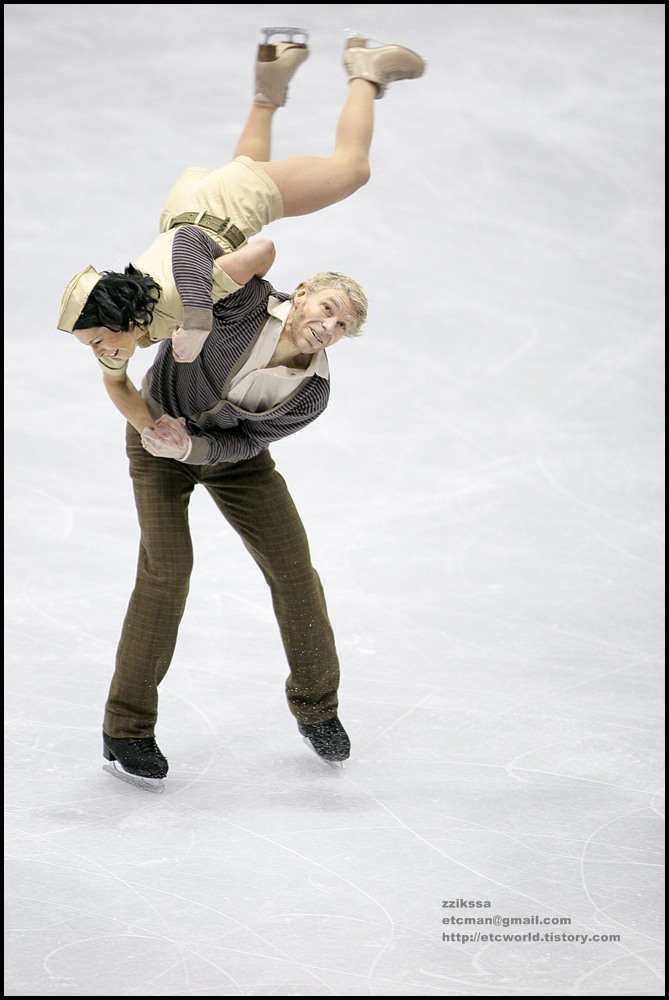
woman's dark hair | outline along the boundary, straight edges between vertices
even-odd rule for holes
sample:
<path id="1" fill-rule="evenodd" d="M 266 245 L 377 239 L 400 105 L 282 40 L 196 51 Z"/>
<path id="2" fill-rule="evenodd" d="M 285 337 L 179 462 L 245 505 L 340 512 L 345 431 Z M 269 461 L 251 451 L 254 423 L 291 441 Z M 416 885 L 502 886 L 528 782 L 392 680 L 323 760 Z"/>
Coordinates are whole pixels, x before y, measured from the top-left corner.
<path id="1" fill-rule="evenodd" d="M 150 277 L 129 264 L 123 273 L 108 271 L 101 272 L 101 278 L 93 288 L 73 329 L 78 330 L 105 327 L 118 332 L 128 332 L 139 326 L 148 326 L 152 319 L 154 309 L 161 292 L 160 286 Z"/>

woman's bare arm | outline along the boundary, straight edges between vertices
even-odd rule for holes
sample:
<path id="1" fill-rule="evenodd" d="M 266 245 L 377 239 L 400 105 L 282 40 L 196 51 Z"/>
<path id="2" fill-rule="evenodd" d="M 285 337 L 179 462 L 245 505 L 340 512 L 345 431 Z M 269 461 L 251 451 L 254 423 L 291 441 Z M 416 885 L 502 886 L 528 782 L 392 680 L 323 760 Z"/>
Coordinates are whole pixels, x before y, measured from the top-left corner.
<path id="1" fill-rule="evenodd" d="M 132 426 L 140 433 L 147 427 L 153 427 L 155 421 L 151 415 L 140 393 L 126 374 L 116 377 L 110 377 L 105 374 L 103 378 L 105 388 L 114 405 Z"/>

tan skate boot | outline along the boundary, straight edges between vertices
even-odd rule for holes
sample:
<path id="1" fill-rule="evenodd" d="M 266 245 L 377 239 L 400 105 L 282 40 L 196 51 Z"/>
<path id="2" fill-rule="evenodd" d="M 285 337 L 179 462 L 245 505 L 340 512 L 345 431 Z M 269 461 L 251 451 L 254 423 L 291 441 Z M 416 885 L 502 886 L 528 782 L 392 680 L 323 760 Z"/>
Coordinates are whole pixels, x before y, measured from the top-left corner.
<path id="1" fill-rule="evenodd" d="M 367 47 L 368 39 L 360 37 L 352 37 L 348 39 L 343 58 L 343 62 L 351 80 L 360 78 L 372 82 L 377 88 L 376 100 L 383 97 L 388 84 L 395 81 L 418 78 L 424 74 L 426 62 L 414 51 L 403 46 L 391 44 L 374 47 Z"/>
<path id="2" fill-rule="evenodd" d="M 254 103 L 272 107 L 281 107 L 286 104 L 288 85 L 298 67 L 308 58 L 307 32 L 299 28 L 283 27 L 261 28 L 265 35 L 265 41 L 259 45 L 256 66 Z M 269 41 L 275 35 L 289 35 L 289 41 Z M 305 41 L 295 41 L 296 36 Z"/>

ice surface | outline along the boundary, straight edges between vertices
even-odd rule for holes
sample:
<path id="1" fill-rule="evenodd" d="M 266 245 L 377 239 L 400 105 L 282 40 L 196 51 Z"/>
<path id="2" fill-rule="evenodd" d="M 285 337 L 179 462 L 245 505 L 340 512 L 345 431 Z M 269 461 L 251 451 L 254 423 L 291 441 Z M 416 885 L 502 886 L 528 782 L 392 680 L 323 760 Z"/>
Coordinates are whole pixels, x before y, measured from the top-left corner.
<path id="1" fill-rule="evenodd" d="M 5 4 L 6 854 L 6 996 L 662 996 L 662 983 L 663 343 L 664 4 L 231 5 Z M 377 103 L 371 183 L 350 199 L 311 218 L 284 220 L 268 231 L 279 247 L 272 282 L 286 292 L 314 271 L 330 267 L 359 277 L 372 300 L 367 334 L 332 350 L 332 405 L 315 425 L 272 449 L 306 522 L 316 564 L 324 581 L 342 660 L 341 716 L 353 739 L 353 757 L 341 775 L 319 762 L 301 741 L 282 695 L 286 668 L 264 581 L 202 490 L 192 500 L 196 571 L 174 663 L 162 687 L 158 739 L 172 766 L 164 796 L 146 794 L 103 773 L 99 728 L 119 632 L 134 577 L 138 533 L 125 457 L 123 428 L 88 353 L 54 327 L 64 286 L 85 264 L 121 269 L 152 241 L 162 200 L 183 166 L 228 161 L 250 101 L 260 27 L 293 23 L 310 30 L 311 53 L 276 120 L 274 156 L 331 153 L 334 124 L 348 85 L 340 63 L 345 29 L 410 45 L 429 60 L 423 80 L 397 84 Z M 443 940 L 457 933 L 570 934 L 575 940 Z M 550 920 L 551 924 L 443 924 L 471 916 Z M 153 359 L 146 350 L 130 362 L 137 380 Z M 490 908 L 442 907 L 459 899 L 490 902 Z"/>

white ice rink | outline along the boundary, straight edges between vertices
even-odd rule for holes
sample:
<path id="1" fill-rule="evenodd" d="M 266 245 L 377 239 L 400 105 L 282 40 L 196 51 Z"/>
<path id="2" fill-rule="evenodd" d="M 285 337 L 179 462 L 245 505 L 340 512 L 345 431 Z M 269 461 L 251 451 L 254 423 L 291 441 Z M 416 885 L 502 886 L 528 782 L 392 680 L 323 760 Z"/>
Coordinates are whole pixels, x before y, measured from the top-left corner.
<path id="1" fill-rule="evenodd" d="M 251 5 L 5 4 L 6 861 L 5 996 L 395 997 L 663 996 L 663 813 L 664 243 L 664 4 Z M 325 588 L 342 662 L 341 715 L 354 743 L 351 761 L 338 775 L 303 746 L 283 696 L 286 665 L 264 580 L 202 489 L 191 503 L 196 567 L 175 659 L 162 688 L 158 740 L 171 765 L 163 796 L 141 792 L 102 772 L 101 720 L 120 629 L 134 579 L 138 534 L 120 417 L 106 396 L 93 357 L 55 326 L 63 287 L 84 265 L 120 270 L 153 241 L 162 200 L 185 165 L 217 166 L 230 159 L 252 96 L 253 64 L 262 26 L 288 24 L 310 30 L 311 55 L 291 84 L 288 105 L 276 115 L 274 156 L 329 153 L 348 82 L 340 61 L 346 29 L 416 48 L 429 62 L 422 80 L 398 83 L 377 103 L 371 184 L 318 216 L 285 220 L 268 229 L 279 251 L 270 279 L 283 291 L 321 268 L 350 272 L 364 284 L 372 301 L 366 336 L 331 349 L 332 403 L 316 424 L 272 449 L 304 519 Z M 150 349 L 133 357 L 129 373 L 137 381 L 155 357 Z M 460 899 L 489 905 L 443 907 Z"/>

